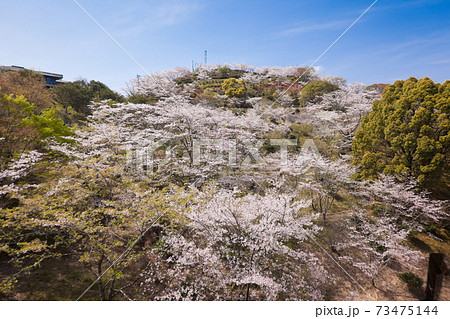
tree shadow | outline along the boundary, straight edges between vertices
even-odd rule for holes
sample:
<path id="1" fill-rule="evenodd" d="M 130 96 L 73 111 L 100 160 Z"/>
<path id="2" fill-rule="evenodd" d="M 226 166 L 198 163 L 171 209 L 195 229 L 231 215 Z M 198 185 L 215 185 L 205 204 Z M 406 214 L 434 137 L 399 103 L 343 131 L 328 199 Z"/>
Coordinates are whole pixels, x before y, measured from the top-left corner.
<path id="1" fill-rule="evenodd" d="M 424 252 L 428 253 L 432 253 L 433 251 L 433 250 L 428 244 L 416 237 L 412 237 L 408 239 L 410 240 L 409 241 L 415 248 L 419 249 Z"/>
<path id="2" fill-rule="evenodd" d="M 425 296 L 425 290 L 422 286 L 420 287 L 414 287 L 408 286 L 408 289 L 412 296 L 418 300 L 424 300 Z"/>

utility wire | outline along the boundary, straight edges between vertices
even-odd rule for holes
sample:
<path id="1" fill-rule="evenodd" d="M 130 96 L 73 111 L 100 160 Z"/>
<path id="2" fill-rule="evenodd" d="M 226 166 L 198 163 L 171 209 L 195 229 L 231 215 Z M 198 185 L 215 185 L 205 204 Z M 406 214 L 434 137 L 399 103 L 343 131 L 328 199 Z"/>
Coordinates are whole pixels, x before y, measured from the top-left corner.
<path id="1" fill-rule="evenodd" d="M 97 279 L 93 281 L 93 283 L 75 300 L 78 301 L 95 285 L 98 281 L 102 279 L 102 278 L 105 274 L 110 269 L 124 257 L 136 244 L 145 234 L 152 226 L 154 226 L 165 213 L 166 212 L 163 212 L 142 232 L 140 236 L 138 236 L 134 242 L 115 260 L 114 261 L 108 268 L 96 278 Z"/>
<path id="2" fill-rule="evenodd" d="M 157 81 L 155 77 L 151 75 L 151 73 L 146 70 L 134 57 L 134 56 L 125 49 L 107 30 L 88 12 L 77 0 L 73 0 L 73 1 L 91 20 L 110 38 L 128 57 L 142 70 L 153 80 L 157 83 L 160 88 L 165 92 L 163 93 L 169 94 L 165 88 Z"/>
<path id="3" fill-rule="evenodd" d="M 272 103 L 271 108 L 291 87 L 301 79 L 301 77 L 309 71 L 339 40 L 361 19 L 378 1 L 379 0 L 375 0 L 354 22 L 343 32 L 341 34 L 324 52 L 319 55 L 303 73 L 289 86 L 286 90 L 282 92 L 276 100 Z"/>

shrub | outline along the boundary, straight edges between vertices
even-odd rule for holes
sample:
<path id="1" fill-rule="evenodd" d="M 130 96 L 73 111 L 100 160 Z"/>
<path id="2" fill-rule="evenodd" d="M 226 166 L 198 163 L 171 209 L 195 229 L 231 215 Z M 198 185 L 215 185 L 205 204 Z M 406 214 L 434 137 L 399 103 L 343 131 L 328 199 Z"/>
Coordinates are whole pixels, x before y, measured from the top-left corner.
<path id="1" fill-rule="evenodd" d="M 326 81 L 316 81 L 308 84 L 303 88 L 299 101 L 300 105 L 305 107 L 307 103 L 312 102 L 316 102 L 318 97 L 319 97 L 327 93 L 329 93 L 338 89 L 338 87 Z"/>
<path id="2" fill-rule="evenodd" d="M 298 140 L 302 138 L 303 137 L 311 137 L 313 128 L 311 125 L 305 124 L 297 124 L 295 123 L 290 126 L 291 132 L 291 137 L 295 138 Z"/>
<path id="3" fill-rule="evenodd" d="M 423 284 L 423 280 L 419 277 L 411 272 L 403 272 L 405 273 L 398 274 L 399 279 L 405 283 L 410 287 L 421 287 Z"/>
<path id="4" fill-rule="evenodd" d="M 227 73 L 231 71 L 231 69 L 229 67 L 225 66 L 221 67 L 217 70 L 221 73 Z"/>
<path id="5" fill-rule="evenodd" d="M 225 80 L 222 85 L 223 90 L 224 90 L 226 95 L 231 98 L 232 97 L 243 97 L 247 94 L 246 84 L 244 80 L 238 80 L 235 78 L 232 78 Z"/>
<path id="6" fill-rule="evenodd" d="M 138 104 L 152 104 L 156 103 L 158 99 L 156 97 L 141 95 L 143 94 L 135 94 L 130 96 L 129 96 L 127 100 L 129 103 Z"/>

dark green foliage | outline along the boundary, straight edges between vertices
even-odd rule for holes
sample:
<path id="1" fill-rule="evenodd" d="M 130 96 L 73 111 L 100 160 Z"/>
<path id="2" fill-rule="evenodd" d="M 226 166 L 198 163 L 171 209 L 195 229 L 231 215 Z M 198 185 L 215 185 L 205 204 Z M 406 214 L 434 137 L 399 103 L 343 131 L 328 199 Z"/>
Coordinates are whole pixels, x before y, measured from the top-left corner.
<path id="1" fill-rule="evenodd" d="M 301 106 L 305 106 L 309 102 L 316 102 L 317 98 L 327 93 L 333 92 L 334 91 L 338 89 L 338 87 L 326 81 L 314 81 L 316 82 L 311 82 L 306 85 L 303 89 L 300 97 L 299 102 Z"/>
<path id="2" fill-rule="evenodd" d="M 433 234 L 434 235 L 438 235 L 438 228 L 436 224 L 434 223 L 432 223 L 428 225 L 424 225 L 424 229 L 425 231 Z"/>
<path id="3" fill-rule="evenodd" d="M 277 147 L 278 149 L 280 148 L 273 145 L 271 145 L 267 140 L 263 145 L 263 149 L 268 153 L 274 153 L 277 151 Z"/>
<path id="4" fill-rule="evenodd" d="M 157 99 L 158 98 L 152 97 L 150 95 L 150 97 L 140 94 L 136 94 L 128 97 L 127 101 L 130 103 L 137 104 L 152 104 L 156 103 Z"/>
<path id="5" fill-rule="evenodd" d="M 235 78 L 239 78 L 247 71 L 239 70 L 233 70 L 226 66 L 224 66 L 217 69 L 208 72 L 210 77 L 213 79 L 220 79 Z"/>
<path id="6" fill-rule="evenodd" d="M 383 253 L 387 251 L 388 249 L 387 247 L 375 241 L 371 241 L 370 243 L 369 241 L 369 246 L 377 252 L 382 254 Z"/>
<path id="7" fill-rule="evenodd" d="M 94 98 L 95 101 L 110 100 L 112 100 L 118 102 L 124 102 L 125 98 L 120 94 L 112 90 L 102 82 L 91 80 L 89 83 L 89 87 L 93 94 Z"/>
<path id="8" fill-rule="evenodd" d="M 85 114 L 90 114 L 90 110 L 88 106 L 92 99 L 93 99 L 93 95 L 89 88 L 88 84 L 85 80 L 75 81 L 76 82 L 67 83 L 54 87 L 52 90 L 55 95 L 56 102 L 62 105 L 66 109 L 70 106 L 77 112 Z"/>
<path id="9" fill-rule="evenodd" d="M 360 129 L 356 134 L 352 147 L 355 158 L 354 163 L 360 166 L 358 178 L 373 178 L 380 174 L 413 175 L 424 186 L 437 193 L 445 194 L 449 192 L 449 162 L 448 149 L 450 145 L 450 121 L 449 117 L 450 103 L 450 80 L 443 84 L 435 83 L 429 78 L 419 80 L 412 78 L 405 81 L 397 81 L 392 85 L 385 88 L 381 99 L 374 102 L 372 112 L 364 118 Z"/>
<path id="10" fill-rule="evenodd" d="M 403 272 L 405 273 L 398 274 L 399 279 L 403 281 L 405 283 L 410 287 L 421 287 L 423 284 L 423 280 L 419 277 L 411 272 Z"/>
<path id="11" fill-rule="evenodd" d="M 73 82 L 67 83 L 54 87 L 52 90 L 55 95 L 55 100 L 67 110 L 70 105 L 76 112 L 87 115 L 91 113 L 89 105 L 92 101 L 98 101 L 110 99 L 119 102 L 124 102 L 125 100 L 123 96 L 118 93 L 113 91 L 100 81 L 92 81 L 88 82 L 85 80 L 79 80 Z"/>
<path id="12" fill-rule="evenodd" d="M 231 71 L 231 69 L 229 67 L 225 66 L 221 67 L 217 70 L 221 73 L 227 73 Z"/>

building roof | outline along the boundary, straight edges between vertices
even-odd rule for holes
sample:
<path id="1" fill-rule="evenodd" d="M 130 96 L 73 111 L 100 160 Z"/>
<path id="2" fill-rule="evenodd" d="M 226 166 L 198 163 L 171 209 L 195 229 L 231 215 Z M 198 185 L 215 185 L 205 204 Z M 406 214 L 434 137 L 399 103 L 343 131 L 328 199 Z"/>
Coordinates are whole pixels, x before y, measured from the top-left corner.
<path id="1" fill-rule="evenodd" d="M 34 71 L 44 76 L 45 77 L 49 77 L 57 79 L 59 79 L 59 80 L 63 78 L 63 76 L 64 75 L 55 73 L 40 71 Z M 18 71 L 27 70 L 27 69 L 21 66 L 11 65 L 13 66 L 0 66 L 0 70 L 13 71 Z"/>

